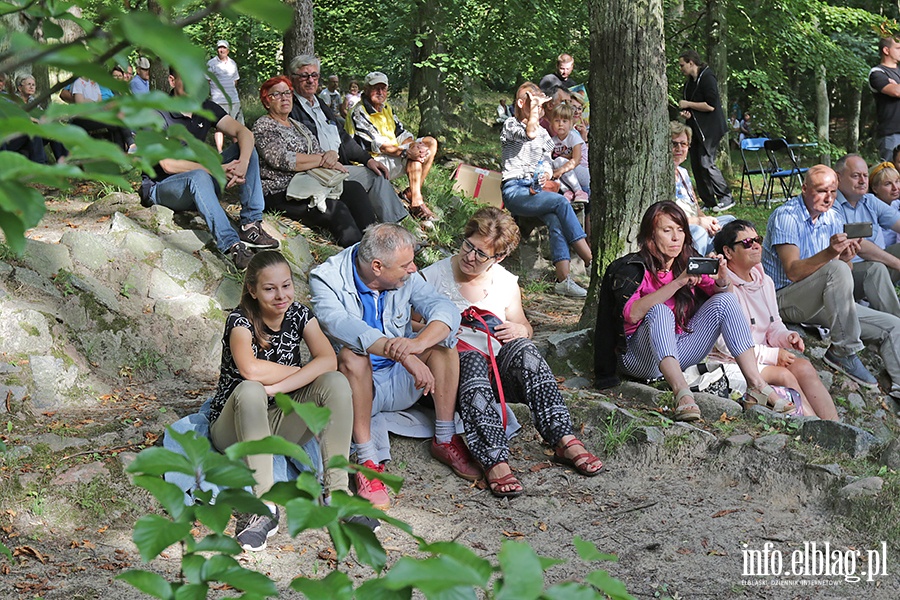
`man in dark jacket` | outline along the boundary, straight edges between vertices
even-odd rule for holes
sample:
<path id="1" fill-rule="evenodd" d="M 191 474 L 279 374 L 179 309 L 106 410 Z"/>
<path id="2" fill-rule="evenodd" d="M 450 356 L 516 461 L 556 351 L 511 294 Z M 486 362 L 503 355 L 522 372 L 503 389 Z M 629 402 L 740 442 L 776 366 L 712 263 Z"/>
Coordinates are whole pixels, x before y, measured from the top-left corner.
<path id="1" fill-rule="evenodd" d="M 693 133 L 690 154 L 692 170 L 697 183 L 697 192 L 706 207 L 717 212 L 727 209 L 734 205 L 730 190 L 721 172 L 716 165 L 716 155 L 720 141 L 727 132 L 727 127 L 721 105 L 717 83 L 715 76 L 706 64 L 701 61 L 698 54 L 692 50 L 686 50 L 679 56 L 679 66 L 686 79 L 683 94 L 684 99 L 679 102 L 679 107 L 687 125 L 691 127 Z"/>
<path id="2" fill-rule="evenodd" d="M 313 55 L 299 55 L 291 61 L 289 74 L 294 90 L 294 103 L 290 116 L 304 125 L 316 136 L 325 155 L 325 167 L 331 167 L 339 163 L 349 167 L 349 180 L 358 182 L 368 191 L 371 204 L 379 221 L 384 222 L 399 222 L 409 214 L 387 177 L 387 167 L 376 160 L 353 139 L 338 123 L 336 115 L 317 95 L 320 73 L 320 60 Z"/>

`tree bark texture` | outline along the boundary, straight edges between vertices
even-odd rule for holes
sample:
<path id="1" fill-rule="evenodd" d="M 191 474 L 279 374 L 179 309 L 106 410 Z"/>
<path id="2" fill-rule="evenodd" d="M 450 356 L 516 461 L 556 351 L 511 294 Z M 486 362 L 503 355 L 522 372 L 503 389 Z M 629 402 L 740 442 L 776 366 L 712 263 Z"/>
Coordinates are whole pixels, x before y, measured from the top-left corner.
<path id="1" fill-rule="evenodd" d="M 292 59 L 301 54 L 314 54 L 315 41 L 314 32 L 313 0 L 285 0 L 286 4 L 292 6 L 294 13 L 293 22 L 283 36 L 283 68 L 285 73 L 289 73 L 289 65 Z"/>
<path id="2" fill-rule="evenodd" d="M 667 118 L 667 85 L 662 0 L 589 0 L 591 65 L 590 92 L 591 142 L 589 148 L 592 196 L 591 209 L 591 243 L 594 258 L 589 293 L 581 321 L 584 327 L 594 322 L 599 283 L 606 266 L 614 259 L 635 248 L 640 219 L 648 206 L 655 202 L 674 198 L 674 177 Z"/>
<path id="3" fill-rule="evenodd" d="M 728 90 L 727 35 L 727 24 L 725 0 L 707 0 L 707 48 L 708 64 L 716 75 L 721 104 L 723 112 L 727 117 L 730 113 Z M 730 153 L 730 135 L 724 135 L 720 143 L 718 158 L 719 167 L 726 176 L 732 176 L 732 167 Z"/>
<path id="4" fill-rule="evenodd" d="M 816 117 L 817 135 L 820 142 L 829 142 L 830 105 L 828 95 L 826 69 L 824 65 L 819 65 L 816 69 Z M 831 158 L 829 153 L 823 151 L 819 158 L 820 163 L 828 165 L 831 165 Z"/>
<path id="5" fill-rule="evenodd" d="M 858 152 L 859 148 L 860 122 L 862 95 L 862 88 L 860 83 L 853 87 L 849 97 L 848 108 L 849 108 L 848 119 L 848 134 L 847 145 L 849 152 L 853 153 Z"/>
<path id="6" fill-rule="evenodd" d="M 429 135 L 439 140 L 443 131 L 443 123 L 442 119 L 444 100 L 443 80 L 439 68 L 429 63 L 434 56 L 442 51 L 442 46 L 438 38 L 438 32 L 443 30 L 445 12 L 440 2 L 429 0 L 416 0 L 415 7 L 411 56 L 410 79 L 408 100 L 410 105 L 417 104 L 420 112 L 420 121 L 419 136 Z"/>

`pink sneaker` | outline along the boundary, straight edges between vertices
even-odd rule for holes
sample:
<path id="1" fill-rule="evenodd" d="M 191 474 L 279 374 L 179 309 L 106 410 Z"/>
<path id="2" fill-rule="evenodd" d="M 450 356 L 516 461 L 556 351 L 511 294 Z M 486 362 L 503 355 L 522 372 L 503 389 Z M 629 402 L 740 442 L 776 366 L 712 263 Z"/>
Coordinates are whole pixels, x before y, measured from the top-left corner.
<path id="1" fill-rule="evenodd" d="M 575 192 L 573 202 L 577 202 L 588 203 L 589 201 L 589 195 L 582 190 L 577 191 L 579 192 Z"/>
<path id="2" fill-rule="evenodd" d="M 357 490 L 356 494 L 360 497 L 370 501 L 374 507 L 380 510 L 387 510 L 390 504 L 390 500 L 387 491 L 383 482 L 376 479 L 369 479 L 360 472 L 355 473 Z M 380 473 L 384 472 L 384 464 L 375 464 L 373 461 L 369 460 L 360 465 Z"/>
<path id="3" fill-rule="evenodd" d="M 572 202 L 575 196 L 574 194 L 571 190 L 567 190 L 563 192 L 564 197 L 570 202 Z"/>

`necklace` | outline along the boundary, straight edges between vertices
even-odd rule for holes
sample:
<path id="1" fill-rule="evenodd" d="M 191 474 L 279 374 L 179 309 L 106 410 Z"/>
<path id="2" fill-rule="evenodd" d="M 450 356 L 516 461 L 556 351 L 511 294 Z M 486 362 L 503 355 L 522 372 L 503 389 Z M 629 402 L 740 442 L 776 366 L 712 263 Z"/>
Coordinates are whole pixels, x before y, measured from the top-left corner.
<path id="1" fill-rule="evenodd" d="M 658 269 L 658 274 L 662 275 L 666 275 L 671 272 L 671 269 Z"/>

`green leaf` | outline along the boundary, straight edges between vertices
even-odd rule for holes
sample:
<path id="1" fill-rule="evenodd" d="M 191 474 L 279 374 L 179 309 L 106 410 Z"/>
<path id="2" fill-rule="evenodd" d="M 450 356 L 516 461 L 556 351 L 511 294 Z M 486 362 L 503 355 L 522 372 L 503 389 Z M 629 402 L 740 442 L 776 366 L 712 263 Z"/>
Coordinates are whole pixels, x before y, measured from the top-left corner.
<path id="1" fill-rule="evenodd" d="M 586 561 L 610 561 L 617 562 L 618 559 L 617 555 L 601 553 L 597 548 L 595 544 L 589 541 L 585 540 L 579 536 L 575 536 L 573 542 L 580 558 Z"/>
<path id="2" fill-rule="evenodd" d="M 229 556 L 215 555 L 208 560 L 205 565 L 206 568 L 203 574 L 204 580 L 211 581 L 221 580 L 220 578 L 232 569 L 241 568 L 240 563 L 235 559 Z"/>
<path id="3" fill-rule="evenodd" d="M 285 506 L 288 521 L 289 533 L 293 537 L 306 530 L 322 528 L 336 522 L 338 518 L 339 509 L 329 506 L 323 506 L 314 501 L 303 498 L 298 498 L 288 502 Z"/>
<path id="4" fill-rule="evenodd" d="M 187 517 L 183 520 L 191 521 L 194 520 L 192 514 L 187 514 L 192 507 L 185 504 L 185 493 L 176 485 L 165 481 L 158 476 L 148 475 L 138 475 L 133 478 L 133 483 L 137 486 L 149 491 L 154 497 L 172 517 L 176 521 L 182 520 L 182 517 Z"/>
<path id="5" fill-rule="evenodd" d="M 217 495 L 215 502 L 230 508 L 234 511 L 242 513 L 268 514 L 269 510 L 263 502 L 253 494 L 243 489 L 225 489 Z"/>
<path id="6" fill-rule="evenodd" d="M 386 583 L 383 578 L 371 578 L 358 587 L 356 591 L 356 598 L 368 600 L 409 600 L 412 596 L 412 588 L 408 587 L 397 589 L 392 589 L 390 585 Z"/>
<path id="7" fill-rule="evenodd" d="M 624 583 L 610 575 L 607 571 L 601 570 L 595 570 L 586 576 L 586 581 L 608 596 L 612 600 L 635 600 L 635 598 L 628 593 Z"/>
<path id="8" fill-rule="evenodd" d="M 218 498 L 216 503 L 212 505 L 200 505 L 195 507 L 195 514 L 198 520 L 216 533 L 222 534 L 227 526 L 232 514 L 232 510 L 230 506 L 218 501 Z"/>
<path id="9" fill-rule="evenodd" d="M 313 579 L 302 577 L 295 578 L 290 585 L 291 589 L 300 592 L 309 600 L 353 600 L 353 585 L 348 575 L 339 571 L 332 571 L 324 579 Z"/>
<path id="10" fill-rule="evenodd" d="M 363 525 L 354 523 L 341 523 L 338 527 L 342 527 L 350 540 L 356 552 L 357 558 L 363 563 L 373 568 L 378 574 L 382 571 L 386 565 L 387 557 L 386 552 L 372 530 Z"/>
<path id="11" fill-rule="evenodd" d="M 240 488 L 255 486 L 255 481 L 252 471 L 241 461 L 232 460 L 220 454 L 211 452 L 202 460 L 203 473 L 207 482 L 222 487 Z"/>
<path id="12" fill-rule="evenodd" d="M 212 533 L 197 541 L 189 538 L 186 548 L 186 552 L 213 552 L 235 556 L 241 554 L 243 550 L 234 538 L 225 534 Z"/>
<path id="13" fill-rule="evenodd" d="M 293 9 L 289 6 L 279 0 L 241 0 L 231 5 L 232 9 L 239 13 L 252 17 L 268 24 L 279 32 L 284 32 L 290 25 L 293 19 Z"/>
<path id="14" fill-rule="evenodd" d="M 6 555 L 8 559 L 12 561 L 13 557 L 12 553 L 9 548 L 2 543 L 0 543 L 0 554 Z"/>
<path id="15" fill-rule="evenodd" d="M 195 472 L 187 458 L 161 447 L 153 447 L 142 450 L 125 470 L 130 473 L 138 473 L 155 476 L 161 476 L 168 472 L 176 472 L 195 477 Z"/>
<path id="16" fill-rule="evenodd" d="M 183 585 L 177 589 L 174 596 L 175 600 L 206 600 L 208 596 L 209 588 L 208 584 L 204 583 L 200 583 L 198 584 L 187 584 Z"/>
<path id="17" fill-rule="evenodd" d="M 27 229 L 35 226 L 45 211 L 44 199 L 39 192 L 31 187 L 7 181 L 0 181 L 0 225 L 4 231 L 6 243 L 14 253 L 20 254 L 24 250 L 25 244 L 24 234 Z M 0 160 L 10 153 L 0 151 Z M 36 222 L 31 215 L 36 213 L 40 215 Z"/>
<path id="18" fill-rule="evenodd" d="M 594 588 L 575 582 L 563 582 L 563 583 L 552 586 L 545 590 L 542 597 L 548 600 L 599 600 L 600 597 Z"/>
<path id="19" fill-rule="evenodd" d="M 116 579 L 122 580 L 144 593 L 162 600 L 170 600 L 173 596 L 172 588 L 169 582 L 159 575 L 152 572 L 140 570 L 130 570 L 117 576 Z"/>
<path id="20" fill-rule="evenodd" d="M 180 433 L 176 431 L 171 426 L 166 429 L 167 434 L 179 445 L 187 457 L 191 464 L 197 467 L 201 466 L 204 458 L 211 452 L 211 446 L 208 437 L 198 435 L 195 431 L 191 431 Z"/>
<path id="21" fill-rule="evenodd" d="M 527 544 L 507 540 L 503 542 L 498 558 L 503 576 L 503 583 L 502 587 L 496 596 L 497 600 L 529 600 L 539 598 L 544 588 L 543 572 L 539 558 L 532 548 Z"/>
<path id="22" fill-rule="evenodd" d="M 437 555 L 444 555 L 449 557 L 470 569 L 479 575 L 480 579 L 477 585 L 480 587 L 486 587 L 493 573 L 493 567 L 489 561 L 477 555 L 467 547 L 456 542 L 442 541 L 441 542 L 420 544 L 419 550 Z"/>
<path id="23" fill-rule="evenodd" d="M 276 404 L 287 415 L 295 413 L 302 418 L 311 432 L 315 435 L 319 435 L 329 423 L 331 415 L 331 411 L 326 408 L 318 406 L 312 403 L 301 403 L 294 400 L 289 396 L 279 392 L 275 397 Z"/>
<path id="24" fill-rule="evenodd" d="M 265 499 L 275 502 L 277 504 L 284 505 L 291 500 L 297 498 L 318 499 L 322 494 L 322 486 L 315 474 L 308 472 L 301 472 L 295 481 L 291 482 L 277 482 L 265 495 Z"/>
<path id="25" fill-rule="evenodd" d="M 195 584 L 204 582 L 204 569 L 208 560 L 204 556 L 194 553 L 186 553 L 182 558 L 181 570 L 186 580 L 190 583 Z"/>
<path id="26" fill-rule="evenodd" d="M 479 573 L 446 556 L 415 560 L 409 557 L 402 557 L 389 571 L 384 577 L 385 585 L 388 589 L 400 590 L 408 587 L 420 589 L 430 599 L 433 595 L 443 593 L 451 589 L 462 588 L 471 590 L 473 586 L 478 586 L 482 578 Z M 466 597 L 474 597 L 474 591 Z"/>
<path id="27" fill-rule="evenodd" d="M 279 436 L 268 436 L 263 439 L 236 443 L 229 446 L 224 453 L 231 459 L 238 459 L 246 456 L 263 454 L 282 455 L 293 458 L 313 469 L 314 467 L 311 460 L 305 451 L 298 445 L 288 441 Z"/>
<path id="28" fill-rule="evenodd" d="M 171 545 L 190 535 L 192 524 L 184 522 L 174 522 L 156 515 L 146 515 L 138 520 L 134 527 L 132 538 L 140 553 L 143 560 L 147 563 Z"/>
<path id="29" fill-rule="evenodd" d="M 251 591 L 255 594 L 262 596 L 277 596 L 278 592 L 274 582 L 264 575 L 258 572 L 240 567 L 236 567 L 222 574 L 217 579 L 242 591 Z"/>

